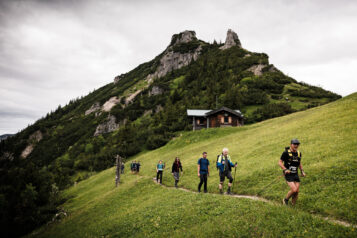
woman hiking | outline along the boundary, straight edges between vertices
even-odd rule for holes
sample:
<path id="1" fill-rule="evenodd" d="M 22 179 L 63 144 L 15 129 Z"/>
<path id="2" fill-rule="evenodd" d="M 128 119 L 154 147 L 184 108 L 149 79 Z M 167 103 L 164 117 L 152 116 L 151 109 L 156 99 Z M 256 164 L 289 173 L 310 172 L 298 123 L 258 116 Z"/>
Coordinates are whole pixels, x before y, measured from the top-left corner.
<path id="1" fill-rule="evenodd" d="M 181 169 L 181 173 L 183 173 L 182 167 L 179 157 L 176 157 L 174 162 L 172 166 L 172 175 L 174 176 L 175 182 L 175 186 L 177 189 L 178 185 L 177 185 L 179 181 L 180 173 L 179 173 Z"/>
<path id="2" fill-rule="evenodd" d="M 157 183 L 159 183 L 158 181 L 160 178 L 160 184 L 162 184 L 162 181 L 163 171 L 165 167 L 165 164 L 163 164 L 162 160 L 159 160 L 158 165 L 157 163 L 156 170 L 157 174 L 156 179 Z"/>

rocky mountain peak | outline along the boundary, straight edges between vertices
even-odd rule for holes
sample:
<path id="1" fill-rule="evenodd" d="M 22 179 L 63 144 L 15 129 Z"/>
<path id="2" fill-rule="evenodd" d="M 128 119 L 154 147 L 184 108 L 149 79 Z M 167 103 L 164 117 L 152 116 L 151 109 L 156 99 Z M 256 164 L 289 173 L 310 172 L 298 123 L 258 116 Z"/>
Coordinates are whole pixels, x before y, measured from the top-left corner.
<path id="1" fill-rule="evenodd" d="M 233 46 L 237 46 L 242 47 L 239 39 L 237 33 L 236 33 L 230 29 L 228 29 L 225 43 L 222 47 L 219 48 L 223 50 L 226 49 L 227 49 Z"/>
<path id="2" fill-rule="evenodd" d="M 202 48 L 196 36 L 196 32 L 187 30 L 178 34 L 174 34 L 171 39 L 171 42 L 164 52 L 163 56 L 161 57 L 159 65 L 156 70 L 153 74 L 149 74 L 147 77 L 148 82 L 151 83 L 153 78 L 159 78 L 165 76 L 167 73 L 180 68 L 186 66 L 197 59 L 201 52 Z M 187 44 L 193 44 L 193 48 L 186 50 L 182 51 L 180 47 Z"/>
<path id="3" fill-rule="evenodd" d="M 191 31 L 187 30 L 177 34 L 175 34 L 172 36 L 170 45 L 175 45 L 185 43 L 187 43 L 194 40 L 198 40 L 197 39 L 195 31 Z"/>

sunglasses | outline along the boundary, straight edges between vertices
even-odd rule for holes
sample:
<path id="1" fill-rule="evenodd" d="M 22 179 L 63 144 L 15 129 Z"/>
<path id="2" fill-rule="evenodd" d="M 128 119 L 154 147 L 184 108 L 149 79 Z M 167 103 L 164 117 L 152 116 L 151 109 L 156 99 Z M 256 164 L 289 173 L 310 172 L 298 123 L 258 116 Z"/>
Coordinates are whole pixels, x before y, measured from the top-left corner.
<path id="1" fill-rule="evenodd" d="M 296 145 L 298 146 L 300 145 L 295 143 L 292 145 Z"/>

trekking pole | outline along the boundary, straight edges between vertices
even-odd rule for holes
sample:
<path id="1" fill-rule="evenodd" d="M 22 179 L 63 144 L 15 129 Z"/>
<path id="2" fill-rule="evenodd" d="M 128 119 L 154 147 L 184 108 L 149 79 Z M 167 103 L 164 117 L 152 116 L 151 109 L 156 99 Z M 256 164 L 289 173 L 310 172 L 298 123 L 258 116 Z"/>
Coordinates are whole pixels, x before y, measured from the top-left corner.
<path id="1" fill-rule="evenodd" d="M 235 181 L 236 171 L 236 167 L 235 165 L 235 170 L 233 183 L 232 188 L 232 194 L 233 192 Z M 237 165 L 237 162 L 234 164 Z"/>
<path id="2" fill-rule="evenodd" d="M 278 179 L 274 179 L 271 183 L 264 187 L 263 186 L 263 190 L 262 188 L 257 194 L 258 195 L 269 187 L 274 183 L 280 180 L 280 178 L 284 175 L 281 175 L 276 178 Z"/>

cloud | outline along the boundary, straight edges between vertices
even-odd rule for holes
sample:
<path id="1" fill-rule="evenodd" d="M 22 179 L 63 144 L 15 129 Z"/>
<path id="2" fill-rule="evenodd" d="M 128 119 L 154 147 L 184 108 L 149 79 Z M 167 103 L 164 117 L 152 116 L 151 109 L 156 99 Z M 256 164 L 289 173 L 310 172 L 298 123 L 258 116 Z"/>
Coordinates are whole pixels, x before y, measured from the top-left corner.
<path id="1" fill-rule="evenodd" d="M 306 0 L 296 1 L 277 0 L 273 1 L 231 1 L 183 0 L 179 1 L 149 0 L 120 1 L 108 0 L 98 1 L 50 0 L 9 0 L 0 2 L 0 133 L 13 133 L 23 128 L 59 105 L 64 105 L 71 99 L 81 96 L 112 81 L 116 75 L 127 72 L 142 63 L 152 59 L 164 50 L 169 43 L 172 35 L 187 29 L 196 31 L 197 37 L 208 42 L 224 41 L 227 29 L 231 28 L 237 32 L 244 48 L 257 52 L 266 52 L 270 57 L 270 62 L 299 81 L 304 81 L 344 95 L 354 92 L 357 86 L 353 77 L 356 73 L 357 49 L 354 45 L 357 39 L 356 26 L 357 3 L 353 1 L 310 1 Z"/>

